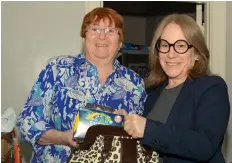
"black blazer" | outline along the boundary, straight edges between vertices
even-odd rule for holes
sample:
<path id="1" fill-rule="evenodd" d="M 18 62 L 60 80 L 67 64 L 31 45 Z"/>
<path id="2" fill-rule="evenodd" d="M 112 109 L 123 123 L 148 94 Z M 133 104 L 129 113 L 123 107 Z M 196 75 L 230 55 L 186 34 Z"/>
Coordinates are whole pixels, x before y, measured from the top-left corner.
<path id="1" fill-rule="evenodd" d="M 225 163 L 225 161 L 221 149 L 225 132 L 227 128 L 229 118 L 230 110 L 228 91 L 226 84 L 222 78 L 217 76 L 205 76 L 195 80 L 186 80 L 173 106 L 165 124 L 160 122 L 147 119 L 144 134 L 144 138 L 140 140 L 142 144 L 149 146 L 159 153 L 164 156 L 164 163 L 194 163 L 198 162 L 211 163 Z M 168 83 L 164 83 L 159 86 L 152 89 L 152 93 L 148 94 L 145 104 L 144 116 L 146 117 L 158 98 L 162 90 Z"/>

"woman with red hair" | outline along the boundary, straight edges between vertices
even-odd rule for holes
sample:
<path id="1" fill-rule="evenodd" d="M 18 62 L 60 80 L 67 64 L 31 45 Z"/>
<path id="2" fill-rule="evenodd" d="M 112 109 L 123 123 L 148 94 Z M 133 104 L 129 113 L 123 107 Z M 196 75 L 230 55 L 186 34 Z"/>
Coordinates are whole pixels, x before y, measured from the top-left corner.
<path id="1" fill-rule="evenodd" d="M 101 105 L 110 107 L 116 110 L 124 109 L 129 113 L 134 113 L 142 115 L 146 95 L 142 78 L 137 74 L 131 70 L 121 65 L 116 58 L 117 54 L 123 43 L 124 39 L 124 26 L 122 16 L 112 9 L 106 8 L 96 8 L 90 12 L 84 17 L 81 32 L 81 36 L 83 40 L 85 52 L 74 56 L 58 57 L 49 61 L 45 68 L 41 72 L 36 82 L 33 87 L 21 113 L 18 118 L 17 123 L 22 136 L 33 148 L 34 153 L 31 162 L 36 163 L 59 162 L 66 162 L 70 153 L 70 147 L 78 147 L 78 142 L 73 139 L 73 132 L 72 128 L 74 118 L 80 108 L 84 107 L 88 103 Z"/>

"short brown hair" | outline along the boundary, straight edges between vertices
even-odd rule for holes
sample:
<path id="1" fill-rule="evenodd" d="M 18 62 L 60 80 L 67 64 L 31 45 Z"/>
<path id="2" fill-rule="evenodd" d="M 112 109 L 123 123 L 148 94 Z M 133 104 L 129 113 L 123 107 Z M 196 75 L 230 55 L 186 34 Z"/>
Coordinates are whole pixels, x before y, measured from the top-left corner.
<path id="1" fill-rule="evenodd" d="M 172 14 L 165 17 L 158 26 L 153 38 L 150 48 L 149 59 L 149 67 L 151 71 L 150 72 L 149 76 L 145 79 L 146 87 L 148 87 L 154 85 L 158 85 L 163 82 L 169 79 L 168 78 L 168 77 L 163 70 L 160 64 L 158 57 L 159 53 L 156 48 L 156 44 L 159 39 L 161 36 L 164 29 L 168 24 L 173 23 L 178 24 L 182 30 L 183 33 L 188 42 L 192 45 L 193 45 L 194 51 L 197 56 L 198 60 L 197 59 L 194 65 L 188 72 L 188 79 L 193 79 L 198 78 L 205 75 L 210 75 L 209 64 L 209 51 L 206 45 L 205 39 L 203 34 L 200 28 L 193 18 L 187 15 L 183 14 Z"/>
<path id="2" fill-rule="evenodd" d="M 83 39 L 85 36 L 87 26 L 93 23 L 99 23 L 101 19 L 106 20 L 104 19 L 109 19 L 110 23 L 110 25 L 114 24 L 117 29 L 118 27 L 120 37 L 120 41 L 123 42 L 124 40 L 124 27 L 123 18 L 119 13 L 112 9 L 108 8 L 104 8 L 100 7 L 94 9 L 84 16 L 83 22 L 81 28 L 81 32 L 80 34 Z"/>

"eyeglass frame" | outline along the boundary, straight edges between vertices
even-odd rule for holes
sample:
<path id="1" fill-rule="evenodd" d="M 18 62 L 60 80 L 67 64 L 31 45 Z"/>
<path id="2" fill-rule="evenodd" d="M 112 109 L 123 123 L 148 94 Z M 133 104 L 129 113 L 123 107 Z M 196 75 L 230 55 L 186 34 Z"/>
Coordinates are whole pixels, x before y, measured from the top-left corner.
<path id="1" fill-rule="evenodd" d="M 114 36 L 119 35 L 119 29 L 114 27 L 109 27 L 101 28 L 100 26 L 96 25 L 94 25 L 90 24 L 87 28 L 86 32 L 89 32 L 88 29 L 89 28 L 92 26 L 97 28 L 96 31 L 90 31 L 92 32 L 96 32 L 96 35 L 102 34 L 101 33 L 103 30 L 104 32 L 108 37 L 108 35 L 112 36 Z M 114 34 L 113 32 L 113 35 L 112 34 L 111 32 L 111 34 L 109 33 L 110 29 L 116 29 L 117 31 L 118 32 Z"/>
<path id="2" fill-rule="evenodd" d="M 191 45 L 185 40 L 178 40 L 176 41 L 172 44 L 167 41 L 168 40 L 162 39 L 158 39 L 155 46 L 158 52 L 165 54 L 169 52 L 171 48 L 171 45 L 173 47 L 174 51 L 178 53 L 179 54 L 183 54 L 187 52 L 187 51 L 193 47 L 193 45 Z M 183 53 L 178 52 L 175 48 L 175 44 L 179 41 L 184 41 L 186 43 L 187 47 L 186 51 L 182 52 Z M 160 49 L 158 45 L 158 43 L 162 41 L 162 40 L 166 42 L 167 42 L 167 43 L 169 46 L 169 48 L 167 52 L 163 52 L 158 49 Z"/>

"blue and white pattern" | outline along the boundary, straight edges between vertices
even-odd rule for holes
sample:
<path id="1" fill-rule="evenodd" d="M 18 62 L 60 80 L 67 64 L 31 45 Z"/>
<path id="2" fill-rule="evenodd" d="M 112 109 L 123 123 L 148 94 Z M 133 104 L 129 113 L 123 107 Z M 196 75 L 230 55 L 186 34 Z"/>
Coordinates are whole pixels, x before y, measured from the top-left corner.
<path id="1" fill-rule="evenodd" d="M 70 152 L 70 148 L 62 145 L 40 145 L 36 143 L 44 133 L 50 129 L 54 129 L 64 131 L 72 129 L 74 118 L 79 109 L 83 107 L 88 103 L 97 104 L 111 107 L 117 109 L 123 109 L 132 114 L 138 114 L 142 115 L 146 96 L 143 79 L 137 74 L 131 70 L 123 66 L 122 67 L 116 59 L 114 62 L 114 70 L 106 80 L 103 86 L 101 85 L 99 80 L 98 73 L 96 66 L 92 64 L 85 58 L 84 54 L 80 54 L 76 56 L 68 56 L 58 57 L 49 61 L 45 68 L 41 72 L 29 95 L 22 112 L 17 119 L 17 125 L 22 136 L 25 140 L 31 144 L 34 150 L 34 154 L 31 162 L 36 163 L 61 163 L 66 162 Z"/>

